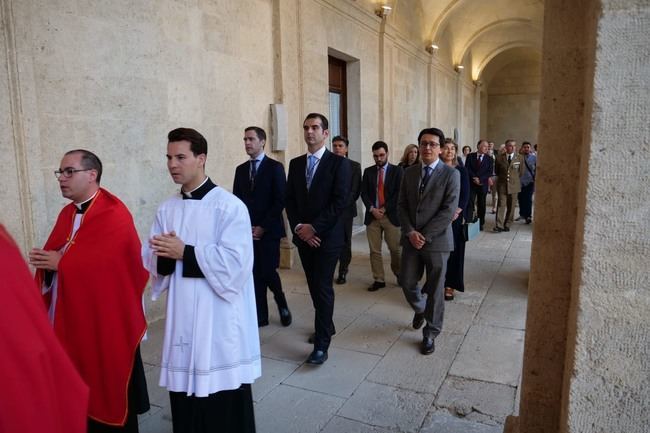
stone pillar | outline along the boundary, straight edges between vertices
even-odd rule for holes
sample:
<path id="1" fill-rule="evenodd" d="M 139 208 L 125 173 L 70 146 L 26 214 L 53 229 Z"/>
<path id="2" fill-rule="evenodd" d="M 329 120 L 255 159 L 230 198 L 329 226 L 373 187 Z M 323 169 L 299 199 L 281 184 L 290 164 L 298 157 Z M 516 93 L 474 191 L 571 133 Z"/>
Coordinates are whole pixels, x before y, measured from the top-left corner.
<path id="1" fill-rule="evenodd" d="M 507 420 L 505 432 L 612 432 L 642 433 L 650 423 L 650 326 L 648 320 L 650 309 L 650 278 L 647 254 L 650 249 L 650 203 L 648 199 L 650 140 L 650 102 L 648 80 L 650 76 L 650 4 L 644 0 L 561 1 L 546 1 L 536 208 L 521 396 L 520 417 Z"/>

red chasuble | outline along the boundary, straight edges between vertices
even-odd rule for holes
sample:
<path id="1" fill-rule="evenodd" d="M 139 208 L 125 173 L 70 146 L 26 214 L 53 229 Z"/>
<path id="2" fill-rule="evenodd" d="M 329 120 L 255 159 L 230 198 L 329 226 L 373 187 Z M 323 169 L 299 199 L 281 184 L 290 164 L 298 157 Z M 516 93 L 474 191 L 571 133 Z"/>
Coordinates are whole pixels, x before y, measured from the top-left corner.
<path id="1" fill-rule="evenodd" d="M 142 304 L 142 295 L 149 276 L 141 262 L 141 245 L 128 209 L 119 199 L 104 189 L 100 190 L 82 217 L 81 225 L 73 237 L 72 230 L 77 207 L 71 203 L 62 209 L 52 232 L 44 247 L 45 250 L 59 250 L 70 241 L 58 265 L 57 299 L 53 326 L 56 334 L 84 380 L 90 386 L 90 395 L 88 416 L 102 423 L 113 425 L 122 425 L 126 422 L 128 386 L 137 348 L 146 330 L 146 324 Z M 39 271 L 36 276 L 39 287 L 42 283 L 44 273 Z"/>
<path id="2" fill-rule="evenodd" d="M 0 402 L 0 432 L 43 433 L 85 433 L 87 425 L 88 388 L 83 382 L 72 363 L 55 337 L 29 271 L 17 248 L 0 224 L 0 323 L 0 344 L 2 348 L 0 358 L 0 380 L 3 396 Z"/>

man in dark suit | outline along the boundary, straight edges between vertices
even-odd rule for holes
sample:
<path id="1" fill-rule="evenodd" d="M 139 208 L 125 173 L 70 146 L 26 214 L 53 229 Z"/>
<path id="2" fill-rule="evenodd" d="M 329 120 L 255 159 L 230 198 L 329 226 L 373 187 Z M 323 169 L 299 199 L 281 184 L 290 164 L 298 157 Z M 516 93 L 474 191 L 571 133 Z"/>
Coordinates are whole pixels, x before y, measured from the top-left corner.
<path id="1" fill-rule="evenodd" d="M 285 172 L 282 164 L 266 156 L 264 152 L 266 133 L 262 128 L 252 126 L 245 129 L 244 138 L 245 150 L 251 159 L 236 168 L 233 189 L 233 194 L 243 201 L 247 207 L 250 216 L 254 250 L 254 263 L 253 272 L 257 311 L 258 326 L 268 326 L 267 286 L 271 291 L 278 306 L 282 326 L 290 326 L 292 318 L 277 270 L 279 266 L 279 252 L 280 239 L 286 235 L 282 214 L 284 207 L 286 188 Z"/>
<path id="2" fill-rule="evenodd" d="M 480 139 L 477 145 L 477 152 L 468 154 L 465 164 L 470 182 L 470 188 L 468 210 L 468 218 L 474 222 L 477 217 L 480 222 L 480 230 L 483 230 L 485 221 L 486 207 L 486 196 L 490 185 L 494 170 L 493 159 L 488 155 L 489 145 L 486 140 Z M 476 217 L 474 216 L 475 200 L 476 204 L 477 213 Z"/>
<path id="3" fill-rule="evenodd" d="M 397 208 L 397 204 L 402 173 L 401 167 L 388 163 L 388 145 L 382 141 L 378 141 L 373 144 L 372 149 L 375 165 L 369 167 L 364 170 L 361 191 L 362 200 L 366 208 L 364 223 L 367 227 L 366 231 L 369 245 L 371 266 L 374 282 L 367 290 L 375 291 L 386 286 L 382 256 L 382 237 L 384 237 L 391 255 L 391 268 L 397 279 L 400 272 L 401 251 L 400 242 L 400 222 Z"/>
<path id="4" fill-rule="evenodd" d="M 345 237 L 345 244 L 341 252 L 339 259 L 339 268 L 338 277 L 336 281 L 337 284 L 345 284 L 349 265 L 351 261 L 351 243 L 353 219 L 357 216 L 357 211 L 356 202 L 360 194 L 361 180 L 361 167 L 359 163 L 348 158 L 347 160 L 350 164 L 351 174 L 350 194 L 348 203 L 349 203 L 343 214 Z M 337 136 L 332 139 L 332 150 L 334 154 L 347 158 L 349 142 L 348 139 L 342 136 Z"/>
<path id="5" fill-rule="evenodd" d="M 293 236 L 293 242 L 297 246 L 315 311 L 315 333 L 313 337 L 314 349 L 306 361 L 309 364 L 322 364 L 327 360 L 330 341 L 335 332 L 333 320 L 334 292 L 332 284 L 334 272 L 341 249 L 345 243 L 343 214 L 348 203 L 350 180 L 350 166 L 344 158 L 329 151 L 325 147 L 329 134 L 327 118 L 320 113 L 309 113 L 303 124 L 304 138 L 309 152 L 291 160 L 287 183 L 286 210 Z"/>
<path id="6" fill-rule="evenodd" d="M 421 158 L 421 162 L 406 169 L 402 180 L 398 206 L 402 232 L 402 263 L 400 281 L 405 297 L 415 312 L 412 324 L 415 329 L 419 329 L 425 323 L 420 350 L 422 354 L 430 354 L 435 350 L 434 339 L 441 333 L 444 311 L 444 284 L 448 257 L 454 246 L 451 223 L 458 204 L 460 189 L 460 176 L 458 171 L 439 160 L 441 145 L 445 140 L 443 132 L 437 128 L 429 128 L 421 131 L 418 138 Z M 424 270 L 426 270 L 426 281 L 422 289 L 417 286 Z"/>

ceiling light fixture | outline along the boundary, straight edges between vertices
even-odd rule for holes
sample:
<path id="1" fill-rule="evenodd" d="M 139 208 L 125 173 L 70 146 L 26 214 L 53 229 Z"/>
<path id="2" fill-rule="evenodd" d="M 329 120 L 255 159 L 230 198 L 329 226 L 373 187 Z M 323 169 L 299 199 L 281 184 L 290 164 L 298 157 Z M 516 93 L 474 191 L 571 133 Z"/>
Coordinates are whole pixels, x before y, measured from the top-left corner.
<path id="1" fill-rule="evenodd" d="M 434 43 L 432 43 L 426 47 L 426 51 L 430 53 L 430 54 L 434 54 L 439 48 L 439 46 Z"/>
<path id="2" fill-rule="evenodd" d="M 454 69 L 455 69 L 455 71 L 460 73 L 464 68 L 464 66 L 459 64 L 460 65 L 456 65 Z"/>
<path id="3" fill-rule="evenodd" d="M 381 7 L 375 10 L 375 14 L 379 17 L 383 19 L 390 15 L 392 11 L 392 7 L 391 7 L 387 5 L 382 5 Z"/>

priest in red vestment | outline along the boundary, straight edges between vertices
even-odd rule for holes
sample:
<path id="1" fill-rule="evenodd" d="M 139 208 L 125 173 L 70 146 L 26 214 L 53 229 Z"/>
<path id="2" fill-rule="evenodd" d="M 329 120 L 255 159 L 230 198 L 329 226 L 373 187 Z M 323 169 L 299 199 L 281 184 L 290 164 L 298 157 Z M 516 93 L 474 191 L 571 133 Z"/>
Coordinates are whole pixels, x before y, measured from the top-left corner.
<path id="1" fill-rule="evenodd" d="M 0 432 L 43 433 L 86 433 L 88 397 L 88 388 L 84 383 L 53 333 L 44 308 L 27 267 L 16 246 L 2 225 L 0 225 L 0 324 L 0 345 L 4 348 L 0 357 L 0 382 L 3 388 L 3 396 L 0 400 Z"/>
<path id="2" fill-rule="evenodd" d="M 43 249 L 32 249 L 29 262 L 37 268 L 36 280 L 44 293 L 54 331 L 90 390 L 88 417 L 89 432 L 138 432 L 137 414 L 146 411 L 149 407 L 139 345 L 146 329 L 142 298 L 148 275 L 141 264 L 140 253 L 141 246 L 131 215 L 126 207 L 118 198 L 99 186 L 102 172 L 101 162 L 93 153 L 83 150 L 74 150 L 65 154 L 56 173 L 62 194 L 73 202 L 63 208 Z"/>

